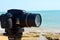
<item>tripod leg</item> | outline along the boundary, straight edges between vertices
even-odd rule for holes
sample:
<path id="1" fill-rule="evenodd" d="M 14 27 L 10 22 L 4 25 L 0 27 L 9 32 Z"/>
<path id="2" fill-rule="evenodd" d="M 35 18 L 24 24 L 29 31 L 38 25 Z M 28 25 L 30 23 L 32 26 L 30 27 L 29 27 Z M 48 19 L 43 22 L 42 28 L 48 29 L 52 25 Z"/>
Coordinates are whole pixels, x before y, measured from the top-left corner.
<path id="1" fill-rule="evenodd" d="M 19 34 L 16 35 L 18 36 L 15 36 L 15 40 L 21 40 L 22 36 L 23 33 L 19 33 Z"/>
<path id="2" fill-rule="evenodd" d="M 18 33 L 20 34 L 16 34 L 15 36 L 12 35 L 8 36 L 8 39 L 11 40 L 21 40 L 22 36 L 23 33 Z"/>

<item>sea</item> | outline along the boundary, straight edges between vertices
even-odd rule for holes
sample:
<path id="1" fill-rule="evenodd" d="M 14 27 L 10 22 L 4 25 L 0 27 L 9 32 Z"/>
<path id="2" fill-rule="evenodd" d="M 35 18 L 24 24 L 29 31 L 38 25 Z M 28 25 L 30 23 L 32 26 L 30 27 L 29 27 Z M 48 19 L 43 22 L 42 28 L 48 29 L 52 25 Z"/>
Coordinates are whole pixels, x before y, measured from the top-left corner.
<path id="1" fill-rule="evenodd" d="M 26 11 L 29 13 L 36 14 L 40 14 L 42 18 L 42 22 L 40 28 L 46 29 L 44 28 L 49 29 L 60 30 L 60 10 L 41 10 L 39 11 Z M 7 13 L 5 12 L 0 12 L 0 15 Z"/>
<path id="2" fill-rule="evenodd" d="M 37 13 L 35 14 L 39 13 L 41 15 L 42 19 L 42 23 L 40 27 L 45 28 L 49 28 L 54 29 L 52 28 L 56 29 L 60 29 L 60 10 L 46 10 L 44 11 L 34 11 L 31 13 Z"/>

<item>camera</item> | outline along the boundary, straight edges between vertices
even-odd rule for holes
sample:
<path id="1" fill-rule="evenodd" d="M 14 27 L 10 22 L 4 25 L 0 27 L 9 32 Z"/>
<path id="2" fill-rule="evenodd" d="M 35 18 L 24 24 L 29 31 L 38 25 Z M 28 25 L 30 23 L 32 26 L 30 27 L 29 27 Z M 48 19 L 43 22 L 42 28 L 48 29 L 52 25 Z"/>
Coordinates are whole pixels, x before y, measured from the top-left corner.
<path id="1" fill-rule="evenodd" d="M 3 34 L 6 35 L 10 38 L 17 38 L 15 37 L 20 38 L 21 38 L 22 32 L 25 30 L 22 28 L 27 27 L 39 27 L 41 25 L 42 19 L 40 14 L 34 13 L 36 14 L 28 12 L 27 12 L 23 10 L 16 9 L 12 9 L 8 10 L 5 14 L 0 15 L 1 27 L 6 29 L 5 30 L 6 33 Z"/>

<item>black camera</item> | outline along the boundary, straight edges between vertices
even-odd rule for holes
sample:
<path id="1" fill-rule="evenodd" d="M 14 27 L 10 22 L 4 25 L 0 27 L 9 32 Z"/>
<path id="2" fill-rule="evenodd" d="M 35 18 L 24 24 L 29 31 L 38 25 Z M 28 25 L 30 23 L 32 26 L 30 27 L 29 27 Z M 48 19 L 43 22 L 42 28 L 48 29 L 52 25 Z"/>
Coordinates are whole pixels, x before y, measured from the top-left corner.
<path id="1" fill-rule="evenodd" d="M 8 10 L 6 14 L 2 14 L 0 17 L 1 25 L 2 28 L 5 28 L 5 32 L 7 32 L 3 35 L 7 35 L 11 38 L 17 38 L 15 37 L 16 35 L 19 39 L 21 37 L 22 33 L 24 30 L 23 28 L 26 27 L 39 27 L 41 25 L 42 19 L 40 14 L 36 14 L 27 12 L 23 10 L 15 9 L 12 9 Z"/>

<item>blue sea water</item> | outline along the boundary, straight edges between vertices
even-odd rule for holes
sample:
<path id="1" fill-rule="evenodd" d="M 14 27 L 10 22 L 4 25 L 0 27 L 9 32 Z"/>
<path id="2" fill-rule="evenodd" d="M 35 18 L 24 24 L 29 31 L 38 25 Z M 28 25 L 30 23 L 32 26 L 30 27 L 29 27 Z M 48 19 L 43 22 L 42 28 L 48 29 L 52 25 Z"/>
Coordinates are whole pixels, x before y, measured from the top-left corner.
<path id="1" fill-rule="evenodd" d="M 28 11 L 32 13 L 37 13 L 41 14 L 42 18 L 42 23 L 40 27 L 45 28 L 51 28 L 60 29 L 60 10 L 47 10 L 49 11 L 45 10 L 47 11 Z M 0 12 L 0 15 L 6 13 L 4 12 Z"/>
<path id="2" fill-rule="evenodd" d="M 37 13 L 41 14 L 42 18 L 42 23 L 40 27 L 42 28 L 46 28 L 55 29 L 60 29 L 60 10 L 49 10 L 47 11 L 30 11 L 33 13 Z"/>

